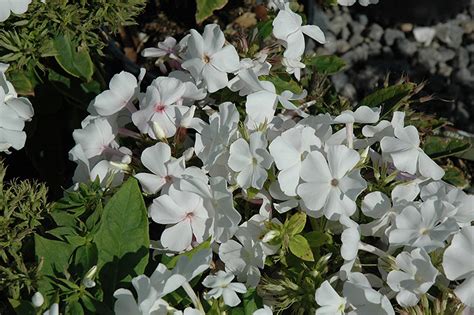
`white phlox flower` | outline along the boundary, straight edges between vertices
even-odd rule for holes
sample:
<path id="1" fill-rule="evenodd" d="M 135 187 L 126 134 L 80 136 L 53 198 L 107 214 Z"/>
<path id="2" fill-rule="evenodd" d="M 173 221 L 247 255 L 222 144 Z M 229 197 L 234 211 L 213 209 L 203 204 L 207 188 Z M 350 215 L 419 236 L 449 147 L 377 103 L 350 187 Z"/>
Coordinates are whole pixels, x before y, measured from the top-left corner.
<path id="1" fill-rule="evenodd" d="M 182 49 L 182 45 L 179 44 L 176 39 L 171 36 L 167 36 L 164 41 L 158 43 L 157 45 L 158 47 L 145 48 L 141 53 L 143 57 L 147 58 L 151 58 L 168 56 L 172 59 L 179 60 L 179 54 Z"/>
<path id="2" fill-rule="evenodd" d="M 395 218 L 395 228 L 389 233 L 389 241 L 391 245 L 403 245 L 425 249 L 428 253 L 445 245 L 445 241 L 451 234 L 455 233 L 458 229 L 455 219 L 451 217 L 447 218 L 443 215 L 443 210 L 440 201 L 430 199 L 422 203 L 419 208 L 414 205 L 410 205 L 404 208 Z"/>
<path id="3" fill-rule="evenodd" d="M 139 83 L 133 74 L 123 71 L 113 76 L 109 84 L 109 90 L 104 91 L 97 96 L 91 103 L 89 107 L 89 112 L 103 116 L 109 116 L 114 114 L 127 107 L 132 112 L 136 111 L 132 103 L 134 99 L 138 96 L 139 88 Z"/>
<path id="4" fill-rule="evenodd" d="M 301 16 L 290 9 L 289 4 L 286 4 L 284 9 L 280 10 L 273 22 L 273 35 L 278 39 L 282 41 L 286 49 L 283 56 L 287 58 L 297 59 L 301 57 L 305 50 L 305 41 L 304 36 L 305 34 L 321 44 L 325 44 L 325 35 L 319 27 L 314 25 L 308 25 L 302 26 L 302 20 Z"/>
<path id="5" fill-rule="evenodd" d="M 13 86 L 6 78 L 4 71 L 0 71 L 0 152 L 4 152 L 9 153 L 9 148 L 12 147 L 16 150 L 20 150 L 24 147 L 26 140 L 26 134 L 23 130 L 26 122 L 31 120 L 34 114 L 34 110 L 32 105 L 28 99 L 23 97 L 18 97 L 18 96 Z M 5 72 L 8 65 L 0 64 L 5 66 Z"/>
<path id="6" fill-rule="evenodd" d="M 193 255 L 191 259 L 185 256 L 180 257 L 174 269 L 169 271 L 161 262 L 150 277 L 143 275 L 138 276 L 132 279 L 132 284 L 138 295 L 137 301 L 132 292 L 127 289 L 119 289 L 115 291 L 114 296 L 117 300 L 114 306 L 114 312 L 118 315 L 166 315 L 170 311 L 175 311 L 162 297 L 174 291 L 200 274 L 208 269 L 212 258 L 212 251 L 209 249 L 203 249 Z"/>
<path id="7" fill-rule="evenodd" d="M 261 132 L 255 132 L 250 135 L 249 143 L 241 138 L 232 143 L 230 147 L 230 154 L 228 164 L 230 169 L 238 173 L 236 180 L 239 186 L 245 189 L 252 187 L 254 188 L 261 189 L 268 176 L 267 171 L 272 164 L 273 160 L 267 149 L 267 141 L 265 135 Z"/>
<path id="8" fill-rule="evenodd" d="M 119 147 L 116 141 L 116 131 L 106 118 L 98 117 L 89 122 L 84 128 L 74 130 L 73 137 L 76 143 L 81 146 L 86 158 L 89 159 L 112 151 L 113 153 Z"/>
<path id="9" fill-rule="evenodd" d="M 302 161 L 307 153 L 321 147 L 321 140 L 315 135 L 315 131 L 313 128 L 305 126 L 297 126 L 284 132 L 273 140 L 269 146 L 269 150 L 275 162 L 276 167 L 281 171 L 278 174 L 278 182 L 282 192 L 288 196 L 296 196 L 296 190 L 301 175 Z"/>
<path id="10" fill-rule="evenodd" d="M 305 64 L 301 62 L 301 57 L 299 58 L 283 58 L 282 61 L 282 65 L 286 67 L 286 72 L 290 74 L 293 74 L 298 81 L 300 80 L 301 76 L 301 69 L 303 69 L 307 66 Z"/>
<path id="11" fill-rule="evenodd" d="M 370 236 L 374 236 L 386 238 L 391 230 L 393 229 L 397 215 L 417 197 L 420 190 L 417 185 L 409 184 L 400 184 L 393 188 L 391 195 L 391 199 L 383 193 L 379 191 L 377 191 L 367 194 L 362 201 L 361 209 L 364 215 L 375 219 L 375 220 L 366 224 L 361 224 L 361 230 L 363 235 Z"/>
<path id="12" fill-rule="evenodd" d="M 366 188 L 367 184 L 360 174 L 360 170 L 354 168 L 360 160 L 359 154 L 354 150 L 342 145 L 326 146 L 327 152 L 327 160 L 320 151 L 310 152 L 302 162 L 301 177 L 304 182 L 299 185 L 297 189 L 297 193 L 302 199 L 306 207 L 311 210 L 316 211 L 322 209 L 326 217 L 333 220 L 341 216 L 350 216 L 356 211 L 356 205 L 355 201 L 358 195 Z"/>
<path id="13" fill-rule="evenodd" d="M 351 6 L 356 3 L 357 0 L 338 0 L 338 4 L 342 5 L 343 6 Z M 376 4 L 380 1 L 378 0 L 358 0 L 359 4 L 363 6 L 367 6 L 371 4 Z"/>
<path id="14" fill-rule="evenodd" d="M 444 272 L 447 278 L 454 281 L 464 280 L 461 284 L 457 286 L 454 292 L 461 301 L 463 303 L 470 308 L 474 308 L 474 264 L 472 263 L 474 260 L 474 226 L 465 226 L 454 236 L 451 243 L 447 248 L 443 256 L 443 266 Z"/>
<path id="15" fill-rule="evenodd" d="M 257 77 L 263 75 L 268 75 L 270 71 L 271 65 L 270 63 L 266 61 L 267 55 L 262 53 L 259 53 L 256 59 L 245 58 L 240 61 L 240 65 L 239 69 L 236 73 L 236 76 L 229 81 L 228 86 L 230 90 L 235 92 L 238 91 L 240 96 L 245 96 L 255 91 L 253 87 L 249 85 L 243 80 L 241 79 L 241 75 L 246 75 L 246 71 L 252 71 Z"/>
<path id="16" fill-rule="evenodd" d="M 147 134 L 152 138 L 156 139 L 156 135 L 152 128 L 155 122 L 163 130 L 165 137 L 169 138 L 175 135 L 177 127 L 179 124 L 179 118 L 183 116 L 187 111 L 189 107 L 181 105 L 182 99 L 186 91 L 186 85 L 181 81 L 171 77 L 159 77 L 153 81 L 151 85 L 147 88 L 145 96 L 140 102 L 140 109 L 132 114 L 132 121 L 142 133 Z"/>
<path id="17" fill-rule="evenodd" d="M 25 13 L 28 9 L 29 4 L 33 1 L 31 0 L 0 0 L 0 22 L 3 22 L 7 20 L 11 13 L 17 14 L 21 14 Z"/>
<path id="18" fill-rule="evenodd" d="M 190 247 L 193 242 L 202 243 L 209 235 L 211 224 L 208 211 L 203 204 L 203 200 L 199 195 L 189 192 L 180 191 L 170 187 L 167 195 L 162 195 L 155 199 L 149 209 L 150 217 L 157 223 L 169 225 L 163 232 L 161 236 L 161 242 L 164 247 L 170 250 L 177 251 L 183 251 Z"/>
<path id="19" fill-rule="evenodd" d="M 427 292 L 435 282 L 436 278 L 439 273 L 437 269 L 433 266 L 430 258 L 424 249 L 418 248 L 408 252 L 401 252 L 396 258 L 396 267 L 399 269 L 391 270 L 387 277 L 387 283 L 391 289 L 398 293 L 396 297 L 398 303 L 403 307 L 414 306 L 419 302 L 420 296 Z"/>
<path id="20" fill-rule="evenodd" d="M 205 299 L 217 299 L 222 296 L 225 304 L 231 307 L 237 306 L 241 301 L 237 294 L 238 293 L 245 293 L 247 290 L 244 284 L 231 281 L 236 277 L 232 274 L 220 270 L 214 275 L 208 275 L 202 282 L 203 285 L 208 288 L 212 289 L 204 294 Z"/>
<path id="21" fill-rule="evenodd" d="M 320 307 L 316 311 L 315 315 L 344 315 L 347 301 L 346 298 L 341 297 L 334 289 L 326 279 L 321 285 L 315 292 L 315 299 Z"/>
<path id="22" fill-rule="evenodd" d="M 413 126 L 408 126 L 403 128 L 395 128 L 394 133 L 395 137 L 384 137 L 380 143 L 383 154 L 387 156 L 392 160 L 395 167 L 399 170 L 413 175 L 419 172 L 422 176 L 436 180 L 441 179 L 444 175 L 444 170 L 433 161 L 420 147 L 419 135 L 417 129 Z"/>
<path id="23" fill-rule="evenodd" d="M 343 291 L 343 295 L 347 300 L 348 304 L 354 309 L 348 314 L 359 315 L 375 314 L 380 315 L 395 315 L 395 313 L 389 299 L 385 296 L 372 288 L 366 276 L 361 273 L 351 273 L 348 279 L 344 284 Z"/>
<path id="24" fill-rule="evenodd" d="M 228 73 L 235 73 L 239 68 L 239 56 L 234 46 L 230 45 L 225 45 L 225 38 L 223 33 L 217 24 L 209 24 L 205 26 L 203 35 L 199 34 L 196 30 L 193 29 L 187 43 L 187 50 L 185 60 L 182 65 L 182 68 L 190 72 L 197 82 L 202 80 L 211 94 L 227 86 L 228 82 Z"/>
<path id="25" fill-rule="evenodd" d="M 340 218 L 340 223 L 345 227 L 341 235 L 341 239 L 342 245 L 340 251 L 341 255 L 344 260 L 344 264 L 340 268 L 340 279 L 346 279 L 351 272 L 355 262 L 358 258 L 359 245 L 361 240 L 361 234 L 359 225 L 348 217 L 344 216 Z"/>
<path id="26" fill-rule="evenodd" d="M 474 201 L 474 195 L 467 194 L 460 189 L 441 181 L 434 181 L 422 187 L 420 195 L 423 200 L 433 199 L 440 200 L 447 209 L 451 209 L 450 213 L 445 213 L 446 216 L 453 217 L 460 226 L 470 225 L 474 220 L 474 213 L 473 209 Z"/>
<path id="27" fill-rule="evenodd" d="M 194 122 L 191 127 L 197 131 L 194 148 L 196 154 L 203 164 L 203 169 L 208 172 L 213 176 L 219 176 L 228 177 L 227 162 L 229 155 L 229 149 L 231 141 L 235 140 L 237 134 L 239 119 L 239 114 L 235 105 L 229 102 L 219 104 L 219 111 L 212 114 L 209 118 L 209 123 L 206 123 L 200 119 L 195 118 Z"/>

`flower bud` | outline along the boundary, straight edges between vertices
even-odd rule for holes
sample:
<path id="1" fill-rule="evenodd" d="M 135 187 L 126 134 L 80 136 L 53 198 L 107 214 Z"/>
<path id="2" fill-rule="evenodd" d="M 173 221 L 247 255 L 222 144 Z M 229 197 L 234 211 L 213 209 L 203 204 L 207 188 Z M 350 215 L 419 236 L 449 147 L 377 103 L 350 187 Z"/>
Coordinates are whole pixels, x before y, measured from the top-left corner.
<path id="1" fill-rule="evenodd" d="M 278 231 L 272 230 L 268 232 L 263 236 L 262 242 L 267 243 L 269 242 L 280 235 L 280 232 Z"/>
<path id="2" fill-rule="evenodd" d="M 164 131 L 158 123 L 154 121 L 152 124 L 152 126 L 153 132 L 157 140 L 158 139 L 163 141 L 166 140 L 166 135 Z"/>
<path id="3" fill-rule="evenodd" d="M 180 127 L 185 128 L 189 128 L 190 125 L 195 113 L 196 107 L 197 106 L 192 105 L 188 110 L 182 117 L 180 124 Z"/>
<path id="4" fill-rule="evenodd" d="M 187 149 L 183 152 L 182 156 L 183 155 L 185 159 L 185 161 L 188 161 L 193 157 L 194 153 L 194 147 L 191 147 Z"/>
<path id="5" fill-rule="evenodd" d="M 44 298 L 42 294 L 40 292 L 36 292 L 33 296 L 32 299 L 32 303 L 34 306 L 34 307 L 38 308 L 42 306 L 44 302 Z"/>
<path id="6" fill-rule="evenodd" d="M 96 284 L 94 280 L 93 280 L 96 274 L 97 270 L 97 265 L 94 265 L 86 274 L 82 282 L 86 288 L 91 288 L 95 287 Z"/>

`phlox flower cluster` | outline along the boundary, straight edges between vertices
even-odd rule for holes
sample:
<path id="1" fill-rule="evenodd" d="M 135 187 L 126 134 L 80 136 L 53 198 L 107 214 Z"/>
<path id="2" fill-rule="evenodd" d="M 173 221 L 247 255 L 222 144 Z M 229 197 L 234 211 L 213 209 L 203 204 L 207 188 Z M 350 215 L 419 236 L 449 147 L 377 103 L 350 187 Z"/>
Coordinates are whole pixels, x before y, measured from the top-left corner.
<path id="1" fill-rule="evenodd" d="M 450 287 L 464 306 L 474 307 L 474 269 L 463 256 L 473 254 L 474 197 L 442 181 L 444 170 L 422 150 L 417 129 L 411 125 L 405 126 L 404 112 L 393 112 L 391 120 L 381 119 L 382 109 L 364 106 L 334 114 L 313 112 L 304 90 L 301 94 L 279 89 L 267 79 L 274 66 L 280 66 L 298 80 L 304 71 L 305 36 L 323 44 L 325 36 L 316 25 L 302 25 L 302 18 L 284 2 L 277 2 L 278 12 L 273 22 L 273 34 L 280 46 L 280 51 L 264 49 L 251 56 L 241 56 L 217 24 L 206 25 L 202 34 L 194 29 L 181 42 L 169 37 L 155 49 L 145 50 L 145 56 L 162 58 L 163 66 L 175 67 L 168 75 L 159 77 L 142 90 L 143 71 L 138 77 L 126 72 L 117 73 L 112 79 L 109 88 L 94 99 L 88 108 L 90 114 L 73 134 L 76 145 L 70 152 L 71 159 L 77 163 L 75 182 L 99 179 L 104 188 L 120 185 L 125 177 L 133 176 L 140 182 L 144 196 L 149 198 L 149 218 L 163 231 L 152 247 L 157 253 L 177 254 L 189 251 L 209 239 L 212 249 L 202 250 L 189 259 L 182 255 L 173 271 L 160 264 L 151 276 L 141 275 L 131 281 L 137 295 L 127 289 L 117 289 L 116 314 L 203 314 L 201 303 L 189 284 L 196 276 L 213 268 L 202 280 L 206 300 L 220 299 L 229 307 L 236 307 L 242 299 L 239 295 L 259 286 L 269 259 L 278 255 L 282 245 L 271 241 L 278 233 L 269 227 L 284 224 L 277 218 L 300 211 L 312 219 L 328 222 L 339 243 L 341 262 L 315 289 L 316 314 L 394 314 L 397 308 L 414 306 L 435 286 Z M 178 310 L 166 300 L 166 295 L 182 287 L 194 303 L 194 308 Z M 378 191 L 373 174 L 374 168 L 392 174 L 395 185 Z M 365 269 L 360 258 L 371 256 L 378 262 L 377 268 Z M 272 302 L 270 298 L 256 314 L 272 314 Z M 230 93 L 242 102 L 215 101 Z M 432 257 L 444 251 L 442 261 L 433 261 Z"/>

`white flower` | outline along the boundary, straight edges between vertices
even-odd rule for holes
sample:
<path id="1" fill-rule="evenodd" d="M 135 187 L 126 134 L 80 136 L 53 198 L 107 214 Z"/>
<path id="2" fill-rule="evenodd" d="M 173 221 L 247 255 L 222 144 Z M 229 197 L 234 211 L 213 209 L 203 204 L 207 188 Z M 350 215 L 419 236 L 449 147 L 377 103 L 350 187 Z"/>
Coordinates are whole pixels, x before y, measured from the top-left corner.
<path id="1" fill-rule="evenodd" d="M 109 116 L 114 114 L 126 107 L 131 105 L 133 100 L 137 95 L 139 90 L 137 79 L 130 73 L 123 71 L 113 76 L 109 84 L 109 89 L 99 94 L 91 103 L 88 110 L 94 115 L 94 111 L 101 116 Z"/>
<path id="2" fill-rule="evenodd" d="M 323 44 L 325 43 L 325 38 L 324 34 L 318 26 L 312 25 L 308 25 L 302 26 L 302 20 L 301 16 L 297 14 L 290 9 L 287 3 L 284 10 L 280 10 L 273 22 L 273 35 L 284 43 L 286 49 L 283 57 L 295 59 L 299 58 L 303 55 L 305 48 L 304 34 Z"/>
<path id="3" fill-rule="evenodd" d="M 218 271 L 215 275 L 209 275 L 201 282 L 205 287 L 213 289 L 205 293 L 205 298 L 208 299 L 212 298 L 217 299 L 222 296 L 226 305 L 233 307 L 238 305 L 241 301 L 236 293 L 245 293 L 247 290 L 244 284 L 240 283 L 231 283 L 235 276 L 233 274 L 222 271 Z"/>
<path id="4" fill-rule="evenodd" d="M 301 57 L 299 58 L 285 58 L 285 56 L 282 60 L 282 65 L 286 67 L 286 72 L 290 74 L 293 74 L 298 81 L 300 80 L 301 76 L 301 69 L 303 69 L 306 67 L 305 64 L 301 62 Z"/>
<path id="5" fill-rule="evenodd" d="M 247 71 L 252 71 L 257 77 L 261 75 L 268 75 L 270 71 L 271 65 L 266 59 L 267 55 L 265 54 L 260 54 L 259 58 L 253 60 L 248 58 L 242 59 L 240 62 L 240 66 L 239 70 L 234 78 L 229 81 L 228 85 L 229 89 L 235 92 L 238 91 L 240 96 L 245 96 L 254 92 L 255 87 L 248 84 L 243 80 L 241 78 L 242 75 L 246 75 Z"/>
<path id="6" fill-rule="evenodd" d="M 373 289 L 366 276 L 361 273 L 350 273 L 348 281 L 344 282 L 343 294 L 349 304 L 350 304 L 356 309 L 349 314 L 356 315 L 366 315 L 370 314 L 385 315 L 395 315 L 395 313 L 389 299 L 385 296 Z"/>
<path id="7" fill-rule="evenodd" d="M 396 265 L 398 269 L 390 271 L 387 277 L 387 283 L 391 289 L 398 293 L 396 297 L 397 301 L 402 307 L 415 306 L 418 302 L 421 296 L 427 292 L 435 282 L 435 280 L 439 272 L 432 264 L 429 256 L 424 249 L 419 248 L 411 251 L 411 253 L 405 252 L 400 253 L 396 258 Z"/>
<path id="8" fill-rule="evenodd" d="M 273 313 L 270 307 L 266 305 L 263 306 L 265 307 L 255 310 L 252 315 L 272 315 Z"/>
<path id="9" fill-rule="evenodd" d="M 428 253 L 445 245 L 444 241 L 446 240 L 448 236 L 457 231 L 458 227 L 454 218 L 447 218 L 443 216 L 443 210 L 440 206 L 441 202 L 430 199 L 422 203 L 419 211 L 413 204 L 408 206 L 395 218 L 396 227 L 389 233 L 389 242 L 393 245 L 405 245 L 425 249 Z"/>
<path id="10" fill-rule="evenodd" d="M 381 237 L 389 234 L 395 223 L 395 219 L 398 214 L 418 196 L 419 190 L 418 185 L 408 184 L 399 184 L 392 190 L 391 199 L 383 193 L 379 191 L 377 191 L 367 194 L 362 201 L 361 210 L 367 216 L 377 220 L 361 225 L 361 230 L 364 235 L 376 236 Z"/>
<path id="11" fill-rule="evenodd" d="M 28 6 L 31 2 L 33 0 L 0 0 L 0 22 L 4 22 L 10 16 L 11 12 L 15 14 L 22 14 L 26 12 L 28 8 Z"/>
<path id="12" fill-rule="evenodd" d="M 363 123 L 367 124 L 376 123 L 379 119 L 380 114 L 381 110 L 379 107 L 375 108 L 370 108 L 366 106 L 359 106 L 355 112 L 350 110 L 346 110 L 336 117 L 334 118 L 334 122 L 347 124 L 348 123 Z"/>
<path id="13" fill-rule="evenodd" d="M 146 315 L 167 314 L 170 309 L 168 303 L 161 298 L 174 291 L 187 282 L 188 282 L 209 268 L 213 252 L 209 249 L 204 249 L 194 254 L 191 259 L 186 256 L 181 256 L 178 261 L 175 268 L 171 271 L 166 268 L 166 266 L 160 263 L 150 277 L 143 275 L 138 276 L 132 279 L 132 284 L 136 291 L 138 296 L 138 302 L 135 298 L 132 292 L 127 289 L 119 289 L 115 291 L 114 296 L 117 300 L 114 306 L 114 312 L 118 315 Z"/>
<path id="14" fill-rule="evenodd" d="M 182 64 L 182 68 L 188 70 L 197 81 L 203 80 L 205 83 L 209 92 L 213 93 L 227 86 L 228 82 L 228 73 L 233 73 L 239 69 L 239 57 L 234 46 L 230 45 L 224 46 L 225 42 L 225 38 L 223 33 L 217 24 L 206 24 L 202 37 L 195 29 L 191 30 L 191 35 L 188 41 L 188 45 L 186 59 Z"/>
<path id="15" fill-rule="evenodd" d="M 74 130 L 73 135 L 75 142 L 81 146 L 84 152 L 85 157 L 89 159 L 100 155 L 112 149 L 116 149 L 118 145 L 115 141 L 115 134 L 113 128 L 107 119 L 99 117 L 91 121 L 82 129 L 78 129 Z"/>
<path id="16" fill-rule="evenodd" d="M 158 43 L 158 48 L 147 48 L 142 51 L 142 56 L 146 58 L 161 57 L 169 55 L 170 59 L 179 59 L 178 55 L 181 48 L 179 44 L 177 43 L 176 39 L 170 36 L 167 36 L 164 41 Z"/>
<path id="17" fill-rule="evenodd" d="M 301 178 L 306 182 L 299 185 L 297 189 L 297 193 L 303 200 L 305 206 L 311 210 L 318 210 L 322 209 L 327 218 L 334 220 L 336 216 L 350 216 L 356 211 L 356 205 L 355 201 L 357 197 L 367 186 L 366 181 L 360 176 L 360 170 L 354 170 L 354 168 L 360 160 L 360 156 L 357 152 L 342 145 L 327 146 L 327 160 L 320 152 L 316 151 L 310 152 L 302 163 L 301 174 Z"/>
<path id="18" fill-rule="evenodd" d="M 267 141 L 264 134 L 261 132 L 255 132 L 250 135 L 250 143 L 241 138 L 235 141 L 230 147 L 230 154 L 228 163 L 230 168 L 234 171 L 238 173 L 236 180 L 240 187 L 246 189 L 252 187 L 259 189 L 261 189 L 267 177 L 267 171 L 271 165 L 273 160 L 267 150 Z"/>
<path id="19" fill-rule="evenodd" d="M 26 121 L 31 121 L 34 114 L 34 110 L 30 101 L 26 98 L 18 96 L 13 86 L 6 78 L 4 71 L 0 71 L 0 152 L 4 152 L 9 153 L 9 148 L 12 147 L 16 150 L 20 150 L 24 147 L 26 139 L 26 134 L 23 130 Z M 9 68 L 6 64 L 5 68 Z"/>
<path id="20" fill-rule="evenodd" d="M 154 194 L 161 190 L 162 190 L 166 193 L 171 185 L 175 184 L 179 179 L 185 170 L 184 158 L 176 159 L 171 156 L 171 149 L 168 144 L 159 142 L 151 147 L 146 148 L 142 153 L 141 160 L 144 166 L 154 174 L 146 173 L 141 173 L 134 175 L 139 181 L 144 191 L 150 194 Z"/>
<path id="21" fill-rule="evenodd" d="M 316 315 L 345 315 L 344 311 L 346 307 L 346 302 L 347 302 L 345 298 L 339 296 L 338 294 L 329 283 L 328 281 L 324 281 L 319 288 L 315 291 L 315 299 L 320 307 L 316 311 Z"/>
<path id="22" fill-rule="evenodd" d="M 163 232 L 161 236 L 161 242 L 164 247 L 174 251 L 182 251 L 187 249 L 192 243 L 194 239 L 197 243 L 201 243 L 208 236 L 210 224 L 208 210 L 203 207 L 203 200 L 199 195 L 189 192 L 183 192 L 171 187 L 167 195 L 162 195 L 155 199 L 149 209 L 151 218 L 157 223 L 169 225 Z"/>
<path id="23" fill-rule="evenodd" d="M 307 153 L 321 147 L 321 142 L 315 134 L 315 130 L 313 128 L 304 126 L 298 126 L 285 131 L 279 136 L 275 138 L 269 146 L 269 150 L 275 162 L 276 166 L 280 171 L 278 174 L 278 182 L 281 189 L 287 196 L 296 196 L 296 189 L 299 183 L 302 161 Z"/>
<path id="24" fill-rule="evenodd" d="M 378 0 L 359 0 L 359 4 L 363 6 L 367 6 L 370 4 L 376 4 L 380 1 Z M 345 6 L 349 6 L 353 5 L 356 1 L 357 0 L 338 0 L 338 4 Z"/>
<path id="25" fill-rule="evenodd" d="M 439 166 L 419 147 L 420 143 L 418 131 L 414 126 L 408 126 L 403 128 L 395 128 L 394 133 L 396 137 L 386 137 L 381 140 L 380 145 L 381 143 L 382 152 L 390 157 L 394 165 L 398 170 L 406 172 L 413 175 L 418 171 L 422 176 L 436 180 L 441 179 L 444 175 L 444 170 Z"/>
<path id="26" fill-rule="evenodd" d="M 132 114 L 132 121 L 142 133 L 148 134 L 151 138 L 157 138 L 153 131 L 152 124 L 157 123 L 164 132 L 166 137 L 172 137 L 176 132 L 177 126 L 180 124 L 178 120 L 189 108 L 180 104 L 186 91 L 186 87 L 184 83 L 177 79 L 169 77 L 159 77 L 153 81 L 151 85 L 147 88 L 145 96 L 140 102 L 140 109 Z"/>
<path id="27" fill-rule="evenodd" d="M 451 280 L 460 280 L 465 279 L 463 283 L 458 286 L 454 291 L 457 297 L 470 308 L 474 308 L 474 226 L 467 226 L 454 236 L 450 246 L 449 245 L 444 253 L 442 265 L 447 278 Z"/>
<path id="28" fill-rule="evenodd" d="M 224 173 L 219 175 L 226 177 L 228 173 L 227 168 L 227 164 L 228 152 L 231 140 L 235 138 L 237 131 L 239 120 L 239 114 L 235 105 L 229 102 L 219 104 L 219 111 L 212 114 L 209 118 L 209 124 L 208 124 L 197 118 L 194 119 L 194 125 L 192 126 L 197 132 L 194 146 L 196 154 L 203 163 L 203 169 L 214 175 L 212 170 L 219 166 L 225 167 Z"/>
<path id="29" fill-rule="evenodd" d="M 57 303 L 53 303 L 48 310 L 43 313 L 43 315 L 60 315 L 59 310 L 59 304 Z"/>

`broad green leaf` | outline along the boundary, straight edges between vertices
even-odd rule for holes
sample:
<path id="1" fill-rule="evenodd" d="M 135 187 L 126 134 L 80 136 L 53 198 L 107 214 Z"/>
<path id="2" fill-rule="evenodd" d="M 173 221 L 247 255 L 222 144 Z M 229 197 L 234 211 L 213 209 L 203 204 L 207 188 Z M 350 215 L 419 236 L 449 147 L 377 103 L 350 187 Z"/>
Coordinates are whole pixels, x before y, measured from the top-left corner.
<path id="1" fill-rule="evenodd" d="M 76 272 L 80 275 L 85 275 L 93 266 L 97 264 L 98 256 L 98 250 L 96 244 L 92 243 L 88 243 L 84 245 L 77 248 L 74 254 L 74 264 Z"/>
<path id="2" fill-rule="evenodd" d="M 334 55 L 324 55 L 322 56 L 314 56 L 309 58 L 305 61 L 305 65 L 314 67 L 315 71 L 319 73 L 330 75 L 337 73 L 343 70 L 346 66 L 346 62 L 342 59 Z"/>
<path id="3" fill-rule="evenodd" d="M 437 159 L 459 154 L 464 152 L 471 148 L 471 144 L 466 140 L 451 138 L 436 136 L 430 136 L 425 139 L 423 149 L 427 155 L 434 159 Z"/>
<path id="4" fill-rule="evenodd" d="M 121 286 L 123 286 L 134 277 L 143 273 L 148 262 L 149 237 L 147 212 L 141 192 L 136 180 L 130 177 L 112 197 L 106 205 L 103 211 L 100 226 L 94 237 L 94 241 L 97 246 L 99 255 L 98 256 L 99 279 L 102 285 L 104 292 L 104 298 L 106 302 L 111 302 L 113 292 Z"/>
<path id="5" fill-rule="evenodd" d="M 74 246 L 65 242 L 47 239 L 39 235 L 35 235 L 35 253 L 37 262 L 43 260 L 43 266 L 40 271 L 40 273 L 43 277 L 39 282 L 39 289 L 46 297 L 52 292 L 48 292 L 53 288 L 47 276 L 55 278 L 56 272 L 62 273 L 67 269 L 70 256 L 71 256 L 74 250 Z"/>
<path id="6" fill-rule="evenodd" d="M 255 288 L 249 288 L 246 293 L 242 296 L 244 312 L 245 315 L 251 315 L 258 309 L 263 306 L 262 300 L 260 296 L 259 297 Z"/>
<path id="7" fill-rule="evenodd" d="M 18 94 L 23 95 L 33 95 L 35 86 L 37 84 L 37 80 L 33 71 L 26 70 L 22 71 L 17 70 L 13 70 L 8 72 L 7 73 L 9 80 L 15 88 Z"/>
<path id="8" fill-rule="evenodd" d="M 196 16 L 196 20 L 198 24 L 202 23 L 202 22 L 213 14 L 213 11 L 221 9 L 228 3 L 228 0 L 196 0 L 197 9 Z"/>
<path id="9" fill-rule="evenodd" d="M 85 47 L 76 47 L 68 35 L 60 35 L 54 39 L 54 47 L 56 52 L 55 59 L 64 70 L 71 75 L 76 77 L 84 79 L 89 82 L 92 77 L 94 70 L 94 66 L 88 51 Z"/>
<path id="10" fill-rule="evenodd" d="M 257 36 L 259 39 L 264 40 L 269 37 L 272 33 L 273 29 L 272 22 L 273 24 L 273 19 L 268 19 L 264 21 L 260 21 L 257 25 L 257 27 L 258 31 Z"/>
<path id="11" fill-rule="evenodd" d="M 331 237 L 327 234 L 321 231 L 312 231 L 310 232 L 305 234 L 304 236 L 307 240 L 311 248 L 317 248 L 327 244 L 331 244 L 333 242 L 332 241 Z"/>
<path id="12" fill-rule="evenodd" d="M 307 215 L 303 212 L 298 212 L 291 216 L 291 217 L 286 224 L 286 229 L 288 234 L 290 235 L 294 235 L 298 234 L 302 232 L 306 224 Z"/>
<path id="13" fill-rule="evenodd" d="M 380 89 L 364 98 L 359 104 L 359 106 L 377 107 L 382 106 L 382 110 L 381 119 L 386 117 L 390 113 L 397 110 L 403 103 L 403 101 L 406 101 L 415 89 L 416 85 L 412 83 L 403 83 L 395 85 Z"/>
<path id="14" fill-rule="evenodd" d="M 84 314 L 84 310 L 82 306 L 78 301 L 73 301 L 75 302 L 68 303 L 66 307 L 66 314 L 82 315 Z"/>
<path id="15" fill-rule="evenodd" d="M 291 252 L 292 253 L 297 257 L 303 260 L 308 261 L 314 261 L 314 257 L 309 244 L 307 240 L 301 235 L 296 235 L 292 237 L 291 236 L 289 243 L 289 248 Z"/>

